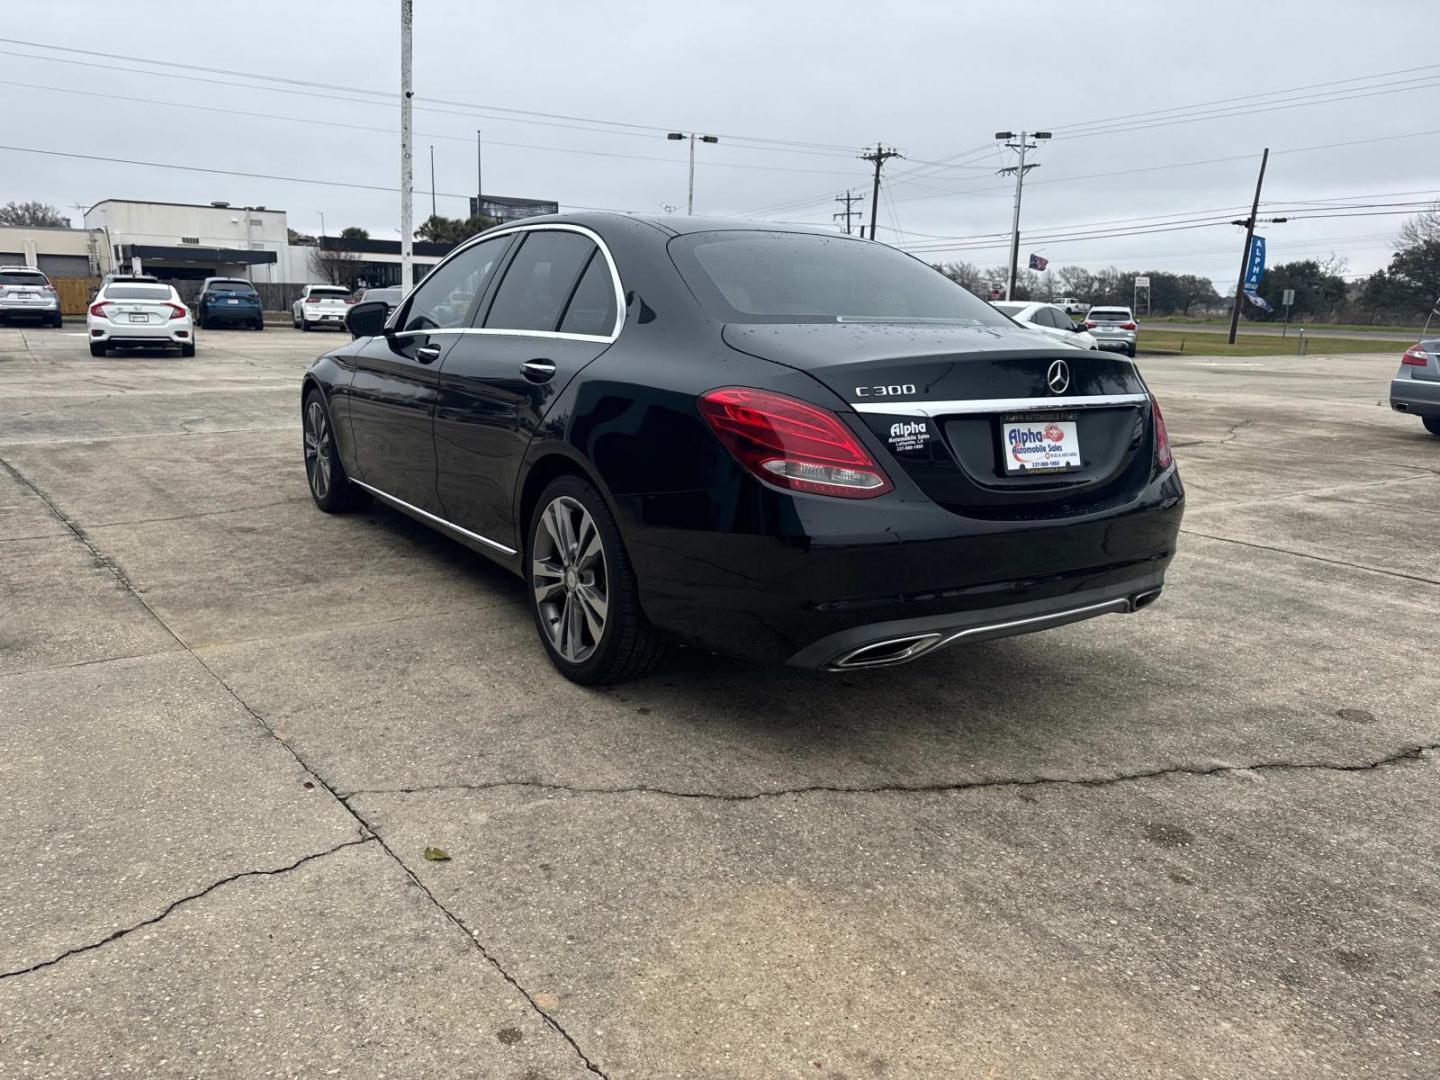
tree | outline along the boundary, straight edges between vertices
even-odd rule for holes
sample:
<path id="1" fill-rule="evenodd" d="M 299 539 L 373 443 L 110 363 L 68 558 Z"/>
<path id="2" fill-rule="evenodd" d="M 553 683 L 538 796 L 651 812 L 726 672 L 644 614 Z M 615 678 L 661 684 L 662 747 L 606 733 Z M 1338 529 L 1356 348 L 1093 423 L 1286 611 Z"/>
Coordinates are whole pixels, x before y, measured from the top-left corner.
<path id="1" fill-rule="evenodd" d="M 351 239 L 362 240 L 369 239 L 370 234 L 365 228 L 357 226 L 346 226 L 339 234 L 341 239 Z"/>
<path id="2" fill-rule="evenodd" d="M 31 227 L 66 228 L 70 226 L 69 219 L 52 206 L 36 201 L 17 203 L 13 201 L 0 208 L 0 225 Z"/>
<path id="3" fill-rule="evenodd" d="M 301 233 L 293 228 L 287 228 L 287 239 L 289 244 L 294 245 L 308 245 L 315 244 L 317 241 L 313 235 Z"/>
<path id="4" fill-rule="evenodd" d="M 441 215 L 431 215 L 415 231 L 415 238 L 439 243 L 458 244 L 481 232 L 498 224 L 498 220 L 482 215 L 475 215 L 466 219 L 448 218 Z"/>
<path id="5" fill-rule="evenodd" d="M 1060 268 L 1056 274 L 1061 295 L 1073 297 L 1082 301 L 1088 300 L 1094 291 L 1095 285 L 1094 275 L 1088 270 L 1079 266 L 1066 266 Z"/>
<path id="6" fill-rule="evenodd" d="M 974 294 L 983 298 L 989 296 L 988 282 L 983 279 L 980 269 L 972 263 L 963 261 L 943 264 L 932 264 L 936 270 Z"/>
<path id="7" fill-rule="evenodd" d="M 358 274 L 359 258 L 355 253 L 328 248 L 317 245 L 308 252 L 307 264 L 311 274 L 329 284 L 355 288 Z"/>
<path id="8" fill-rule="evenodd" d="M 1283 293 L 1287 288 L 1296 291 L 1291 315 L 1331 315 L 1345 299 L 1347 288 L 1344 278 L 1326 269 L 1326 265 L 1312 259 L 1277 265 L 1268 269 L 1262 279 L 1258 292 L 1273 308 L 1269 313 L 1253 305 L 1247 305 L 1244 310 L 1247 318 L 1260 321 L 1285 318 L 1281 302 Z"/>
<path id="9" fill-rule="evenodd" d="M 1409 219 L 1402 225 L 1398 239 L 1398 244 L 1401 249 L 1411 248 L 1428 241 L 1440 240 L 1440 204 L 1435 204 L 1429 209 Z"/>

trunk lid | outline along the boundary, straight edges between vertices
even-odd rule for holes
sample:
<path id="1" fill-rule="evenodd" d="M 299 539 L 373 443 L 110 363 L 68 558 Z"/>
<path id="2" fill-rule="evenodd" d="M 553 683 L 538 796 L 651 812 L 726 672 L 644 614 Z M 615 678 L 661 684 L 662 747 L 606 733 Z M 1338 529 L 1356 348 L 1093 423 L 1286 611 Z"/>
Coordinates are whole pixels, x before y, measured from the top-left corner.
<path id="1" fill-rule="evenodd" d="M 1408 369 L 1413 379 L 1432 382 L 1440 380 L 1440 339 L 1427 339 L 1419 342 L 1419 347 L 1426 352 L 1429 362 L 1423 367 L 1410 366 Z"/>
<path id="2" fill-rule="evenodd" d="M 1155 454 L 1149 394 L 1134 364 L 1121 356 L 1064 346 L 1037 332 L 963 326 L 820 324 L 728 324 L 723 337 L 735 349 L 807 372 L 847 402 L 890 454 L 885 467 L 902 471 L 936 503 L 965 516 L 1000 519 L 1040 518 L 1092 512 L 1131 498 L 1149 484 Z M 1058 432 L 1059 444 L 1079 451 L 1061 471 L 1011 471 L 1019 466 L 1011 436 L 1024 440 L 1030 431 L 1042 442 Z"/>

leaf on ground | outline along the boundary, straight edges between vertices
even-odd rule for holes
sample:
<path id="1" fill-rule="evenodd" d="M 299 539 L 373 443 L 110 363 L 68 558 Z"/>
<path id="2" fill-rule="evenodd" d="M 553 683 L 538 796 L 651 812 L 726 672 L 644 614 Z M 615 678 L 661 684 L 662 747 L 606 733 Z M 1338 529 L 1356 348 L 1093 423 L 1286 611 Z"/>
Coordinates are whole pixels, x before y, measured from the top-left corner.
<path id="1" fill-rule="evenodd" d="M 440 848 L 436 847 L 425 847 L 423 854 L 424 858 L 429 861 L 450 861 L 451 857 L 447 852 Z"/>

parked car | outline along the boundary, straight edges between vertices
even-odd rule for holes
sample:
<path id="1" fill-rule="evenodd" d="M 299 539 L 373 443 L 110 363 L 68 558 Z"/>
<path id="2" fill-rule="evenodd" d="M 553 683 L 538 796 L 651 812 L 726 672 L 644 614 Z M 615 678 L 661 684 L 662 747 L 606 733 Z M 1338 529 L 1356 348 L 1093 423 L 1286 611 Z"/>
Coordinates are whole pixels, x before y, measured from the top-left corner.
<path id="1" fill-rule="evenodd" d="M 307 284 L 303 288 L 301 297 L 292 305 L 294 327 L 308 332 L 316 326 L 329 325 L 340 327 L 344 325 L 345 315 L 351 303 L 351 290 L 341 286 Z"/>
<path id="2" fill-rule="evenodd" d="M 392 314 L 404 297 L 404 291 L 399 287 L 381 287 L 361 290 L 352 297 L 352 303 L 356 303 L 368 301 L 384 301 L 387 305 L 388 309 Z"/>
<path id="3" fill-rule="evenodd" d="M 0 266 L 0 323 L 17 316 L 37 319 L 44 325 L 59 327 L 62 322 L 58 293 L 44 273 L 35 268 L 26 266 Z"/>
<path id="4" fill-rule="evenodd" d="M 1403 354 L 1399 371 L 1391 382 L 1390 401 L 1392 409 L 1419 417 L 1426 430 L 1440 437 L 1440 339 L 1426 339 L 1418 343 Z"/>
<path id="5" fill-rule="evenodd" d="M 1069 316 L 1083 316 L 1089 311 L 1090 305 L 1072 297 L 1061 297 L 1053 302 Z"/>
<path id="6" fill-rule="evenodd" d="M 1081 326 L 1077 324 L 1058 305 L 1041 303 L 1007 302 L 996 302 L 992 306 L 1021 324 L 1056 338 L 1065 344 L 1084 349 L 1099 349 L 1095 338 Z"/>
<path id="7" fill-rule="evenodd" d="M 1130 309 L 1123 307 L 1091 307 L 1082 326 L 1091 333 L 1101 350 L 1121 351 L 1132 358 L 1136 355 L 1138 340 L 1138 326 Z"/>
<path id="8" fill-rule="evenodd" d="M 104 356 L 111 347 L 178 348 L 184 357 L 194 357 L 196 349 L 191 314 L 172 286 L 156 282 L 117 280 L 103 286 L 88 309 L 87 324 L 91 356 Z"/>
<path id="9" fill-rule="evenodd" d="M 205 279 L 194 306 L 195 324 L 198 328 L 212 328 L 226 324 L 241 324 L 257 330 L 264 330 L 262 302 L 252 283 L 243 279 L 213 277 Z"/>
<path id="10" fill-rule="evenodd" d="M 299 391 L 306 475 L 315 504 L 331 514 L 379 499 L 521 575 L 541 642 L 560 673 L 582 684 L 613 682 L 647 671 L 666 642 L 831 672 L 895 665 L 958 643 L 1036 631 L 1112 612 L 1135 612 L 1159 597 L 1182 517 L 1183 493 L 1159 408 L 1135 365 L 1021 328 L 924 263 L 885 245 L 802 227 L 685 217 L 651 219 L 591 212 L 497 227 L 456 248 L 411 292 L 388 325 L 382 302 L 354 304 L 346 320 L 354 339 L 318 358 Z"/>

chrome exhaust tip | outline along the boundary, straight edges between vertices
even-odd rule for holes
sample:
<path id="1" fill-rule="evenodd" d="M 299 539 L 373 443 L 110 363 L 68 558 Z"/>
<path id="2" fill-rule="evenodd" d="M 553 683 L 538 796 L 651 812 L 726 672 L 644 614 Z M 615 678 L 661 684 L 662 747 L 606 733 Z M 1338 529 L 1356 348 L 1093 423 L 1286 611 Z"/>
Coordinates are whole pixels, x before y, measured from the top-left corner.
<path id="1" fill-rule="evenodd" d="M 918 656 L 932 648 L 941 641 L 943 635 L 937 632 L 900 637 L 862 646 L 842 654 L 826 666 L 831 670 L 846 670 L 887 666 L 902 663 Z"/>
<path id="2" fill-rule="evenodd" d="M 1140 593 L 1134 596 L 1131 603 L 1131 612 L 1138 611 L 1159 599 L 1162 589 L 1158 588 Z"/>

